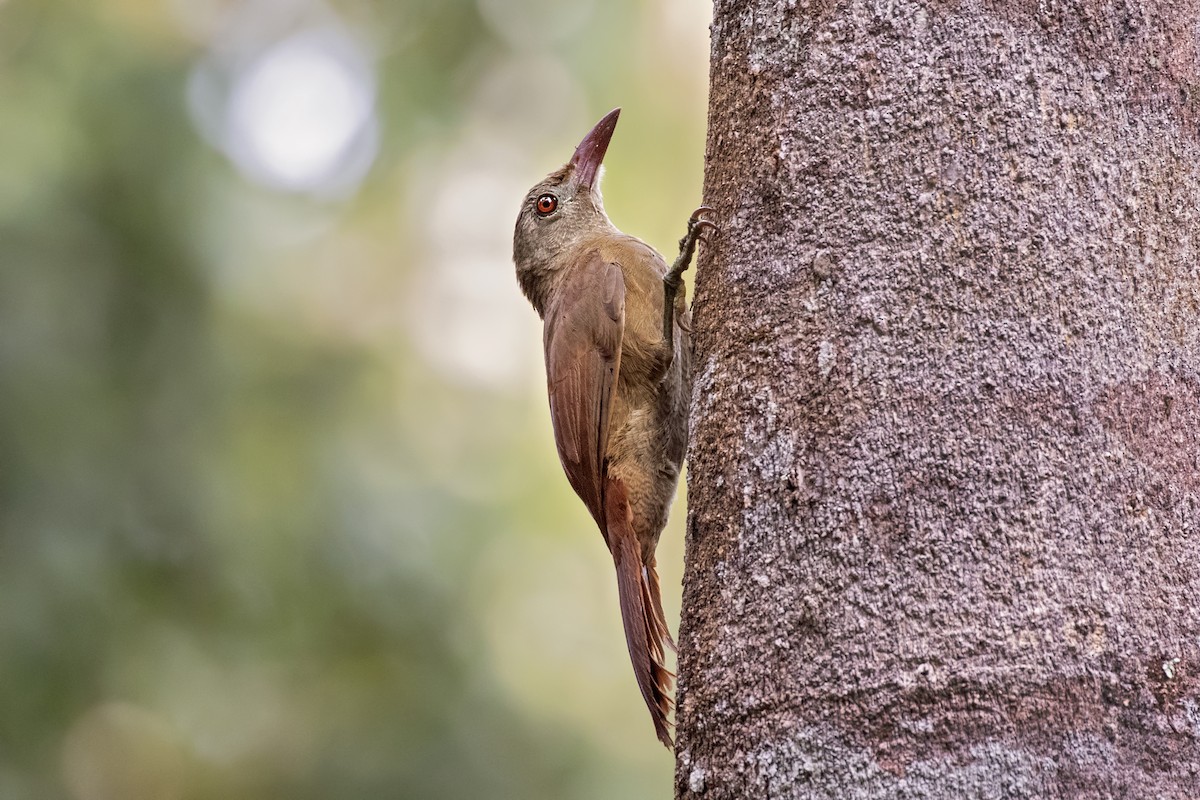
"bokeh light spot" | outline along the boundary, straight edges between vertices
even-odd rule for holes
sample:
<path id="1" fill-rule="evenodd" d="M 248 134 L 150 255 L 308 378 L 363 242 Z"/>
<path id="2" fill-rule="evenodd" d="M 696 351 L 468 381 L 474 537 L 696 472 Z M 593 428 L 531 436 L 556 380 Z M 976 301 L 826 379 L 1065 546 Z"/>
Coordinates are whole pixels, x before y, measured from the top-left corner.
<path id="1" fill-rule="evenodd" d="M 282 188 L 296 190 L 335 189 L 358 183 L 373 159 L 376 147 L 375 94 L 372 74 L 360 55 L 342 39 L 324 32 L 309 32 L 284 41 L 268 49 L 237 77 L 229 97 L 226 121 L 226 147 L 239 166 L 252 177 Z"/>

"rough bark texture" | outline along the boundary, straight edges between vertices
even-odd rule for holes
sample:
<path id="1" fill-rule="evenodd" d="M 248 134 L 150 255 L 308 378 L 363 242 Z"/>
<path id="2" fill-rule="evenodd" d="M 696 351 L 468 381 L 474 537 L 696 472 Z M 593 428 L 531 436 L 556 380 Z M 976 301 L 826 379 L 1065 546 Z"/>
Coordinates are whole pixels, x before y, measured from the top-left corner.
<path id="1" fill-rule="evenodd" d="M 1200 798 L 1200 4 L 1196 0 L 976 2 L 717 0 L 714 13 L 706 202 L 716 207 L 725 232 L 700 263 L 695 311 L 696 363 L 680 684 L 677 794 L 684 798 Z"/>

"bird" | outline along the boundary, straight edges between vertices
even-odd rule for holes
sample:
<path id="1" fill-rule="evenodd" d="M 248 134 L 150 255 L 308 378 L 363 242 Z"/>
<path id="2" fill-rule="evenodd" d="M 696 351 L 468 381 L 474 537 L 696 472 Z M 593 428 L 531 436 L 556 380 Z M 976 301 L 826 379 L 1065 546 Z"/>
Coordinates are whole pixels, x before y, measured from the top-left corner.
<path id="1" fill-rule="evenodd" d="M 615 228 L 605 211 L 600 186 L 602 164 L 621 112 L 618 107 L 603 117 L 582 140 L 569 161 L 533 186 L 523 198 L 514 231 L 513 256 L 519 287 L 543 321 L 543 344 L 551 420 L 559 459 L 569 483 L 590 512 L 610 552 L 615 568 L 622 621 L 633 672 L 659 741 L 671 749 L 672 673 L 666 668 L 665 647 L 677 652 L 663 613 L 655 551 L 675 495 L 686 449 L 692 378 L 691 317 L 682 280 L 698 245 L 719 232 L 708 206 L 700 206 L 690 215 L 678 258 L 670 266 L 652 246 Z"/>

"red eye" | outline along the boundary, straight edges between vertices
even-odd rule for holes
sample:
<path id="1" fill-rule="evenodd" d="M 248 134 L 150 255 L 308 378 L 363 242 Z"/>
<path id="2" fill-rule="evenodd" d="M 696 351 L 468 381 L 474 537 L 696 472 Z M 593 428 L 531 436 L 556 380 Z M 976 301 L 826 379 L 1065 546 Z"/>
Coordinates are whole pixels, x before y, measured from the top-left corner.
<path id="1" fill-rule="evenodd" d="M 553 212 L 557 207 L 558 202 L 556 197 L 551 194 L 544 194 L 539 196 L 536 202 L 536 209 L 539 214 L 544 216 Z"/>

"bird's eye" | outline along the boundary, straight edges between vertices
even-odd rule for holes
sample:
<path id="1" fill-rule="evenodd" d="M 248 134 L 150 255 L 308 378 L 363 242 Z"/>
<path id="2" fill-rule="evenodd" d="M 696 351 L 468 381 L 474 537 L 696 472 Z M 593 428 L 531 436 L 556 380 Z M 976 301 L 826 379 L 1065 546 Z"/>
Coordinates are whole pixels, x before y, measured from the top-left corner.
<path id="1" fill-rule="evenodd" d="M 543 194 L 537 198 L 535 206 L 538 213 L 543 216 L 550 214 L 556 210 L 558 203 L 557 198 L 552 194 Z"/>

